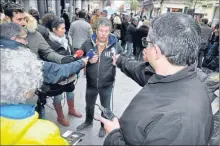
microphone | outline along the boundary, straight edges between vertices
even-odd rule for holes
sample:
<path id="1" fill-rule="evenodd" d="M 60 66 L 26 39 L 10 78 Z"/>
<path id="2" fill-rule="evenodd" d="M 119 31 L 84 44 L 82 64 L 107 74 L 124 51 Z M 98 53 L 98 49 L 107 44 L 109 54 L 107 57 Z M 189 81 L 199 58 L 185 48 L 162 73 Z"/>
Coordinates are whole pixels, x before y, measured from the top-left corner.
<path id="1" fill-rule="evenodd" d="M 93 50 L 94 49 L 89 49 L 91 50 L 86 53 L 86 57 L 87 59 L 91 59 L 95 54 Z"/>
<path id="2" fill-rule="evenodd" d="M 83 56 L 84 52 L 81 50 L 77 50 L 74 55 L 73 57 L 75 58 L 79 58 Z"/>

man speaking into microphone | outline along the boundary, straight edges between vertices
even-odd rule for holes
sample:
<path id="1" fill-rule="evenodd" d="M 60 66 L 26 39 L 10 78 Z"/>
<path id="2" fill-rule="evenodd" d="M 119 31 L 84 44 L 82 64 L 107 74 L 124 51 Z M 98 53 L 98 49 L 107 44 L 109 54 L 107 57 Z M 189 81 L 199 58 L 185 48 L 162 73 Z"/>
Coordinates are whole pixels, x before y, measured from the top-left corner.
<path id="1" fill-rule="evenodd" d="M 117 54 L 121 52 L 122 48 L 118 42 L 117 37 L 111 34 L 110 34 L 112 26 L 111 22 L 106 18 L 100 18 L 97 22 L 97 26 L 96 33 L 93 34 L 91 38 L 84 42 L 84 43 L 81 48 L 84 52 L 84 55 L 92 49 L 93 49 L 94 52 L 97 52 L 89 61 L 86 67 L 86 77 L 87 81 L 86 92 L 86 117 L 85 122 L 78 126 L 77 129 L 78 131 L 92 126 L 93 122 L 94 112 L 94 105 L 95 105 L 98 94 L 99 94 L 101 103 L 102 106 L 110 110 L 110 103 L 113 85 L 115 80 L 116 69 L 115 67 L 112 63 L 113 61 L 112 56 L 113 54 Z M 101 127 L 99 131 L 99 137 L 104 137 L 106 133 L 103 124 L 101 124 Z"/>

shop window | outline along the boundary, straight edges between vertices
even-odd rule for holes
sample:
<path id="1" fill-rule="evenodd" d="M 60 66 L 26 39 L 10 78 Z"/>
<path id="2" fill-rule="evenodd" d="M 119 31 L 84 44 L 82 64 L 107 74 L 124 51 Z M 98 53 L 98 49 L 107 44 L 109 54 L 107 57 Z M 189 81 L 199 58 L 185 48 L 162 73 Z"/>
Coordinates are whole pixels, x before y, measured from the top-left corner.
<path id="1" fill-rule="evenodd" d="M 172 8 L 172 12 L 182 12 L 183 10 L 184 9 L 176 8 Z"/>

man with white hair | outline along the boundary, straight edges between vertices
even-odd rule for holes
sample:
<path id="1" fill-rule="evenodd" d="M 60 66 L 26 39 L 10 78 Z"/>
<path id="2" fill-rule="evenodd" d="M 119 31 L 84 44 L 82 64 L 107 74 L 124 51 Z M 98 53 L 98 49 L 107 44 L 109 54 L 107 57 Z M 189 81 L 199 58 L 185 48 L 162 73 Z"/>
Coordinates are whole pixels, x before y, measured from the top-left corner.
<path id="1" fill-rule="evenodd" d="M 20 27 L 22 26 L 17 25 L 14 23 L 4 23 L 0 25 L 1 30 L 0 35 L 1 39 L 0 40 L 0 47 L 17 47 L 19 45 L 23 45 L 21 44 L 26 45 L 27 43 L 27 38 L 26 40 L 27 35 L 25 31 Z"/>
<path id="2" fill-rule="evenodd" d="M 200 45 L 201 37 L 200 38 L 201 30 L 198 24 L 188 15 L 181 13 L 166 13 L 156 18 L 151 22 L 148 37 L 142 40 L 145 47 L 146 47 L 143 52 L 143 58 L 145 62 L 139 62 L 120 56 L 116 57 L 116 65 L 129 77 L 138 83 L 142 88 L 139 93 L 135 96 L 122 115 L 119 121 L 116 117 L 111 121 L 101 117 L 101 119 L 108 134 L 104 142 L 104 145 L 207 145 L 210 135 L 212 123 L 212 113 L 210 101 L 206 87 L 201 78 L 202 73 L 197 71 L 197 57 Z"/>

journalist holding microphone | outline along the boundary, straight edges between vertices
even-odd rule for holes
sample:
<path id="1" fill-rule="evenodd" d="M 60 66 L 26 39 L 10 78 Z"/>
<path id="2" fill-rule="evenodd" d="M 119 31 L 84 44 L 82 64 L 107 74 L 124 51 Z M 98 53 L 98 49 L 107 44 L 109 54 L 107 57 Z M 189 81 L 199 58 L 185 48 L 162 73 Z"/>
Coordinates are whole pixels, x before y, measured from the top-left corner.
<path id="1" fill-rule="evenodd" d="M 181 13 L 166 13 L 154 19 L 151 24 L 148 37 L 143 39 L 143 44 L 146 47 L 143 52 L 143 58 L 145 62 L 137 62 L 122 56 L 116 55 L 116 66 L 129 77 L 143 87 L 137 95 L 133 99 L 124 112 L 119 120 L 115 118 L 111 121 L 101 118 L 101 122 L 104 123 L 105 130 L 108 134 L 104 142 L 104 145 L 207 145 L 210 134 L 212 117 L 211 104 L 210 104 L 206 88 L 201 79 L 201 72 L 197 72 L 197 59 L 200 43 L 200 37 L 201 31 L 199 25 L 188 15 Z"/>
<path id="2" fill-rule="evenodd" d="M 82 130 L 84 129 L 92 126 L 94 114 L 94 105 L 95 105 L 98 94 L 100 95 L 100 99 L 101 103 L 102 106 L 108 109 L 110 109 L 110 103 L 112 90 L 115 78 L 116 70 L 115 66 L 111 63 L 113 62 L 112 55 L 116 53 L 120 53 L 122 49 L 117 40 L 116 36 L 110 34 L 112 26 L 110 21 L 106 18 L 100 18 L 97 22 L 97 28 L 96 33 L 93 34 L 91 38 L 84 42 L 84 43 L 81 48 L 84 52 L 84 54 L 86 54 L 91 51 L 91 48 L 94 52 L 98 52 L 94 55 L 92 59 L 89 59 L 89 61 L 86 67 L 86 77 L 87 81 L 86 90 L 86 117 L 85 122 L 78 126 L 76 130 Z M 106 133 L 103 125 L 102 123 L 99 133 L 99 137 L 104 137 Z"/>

